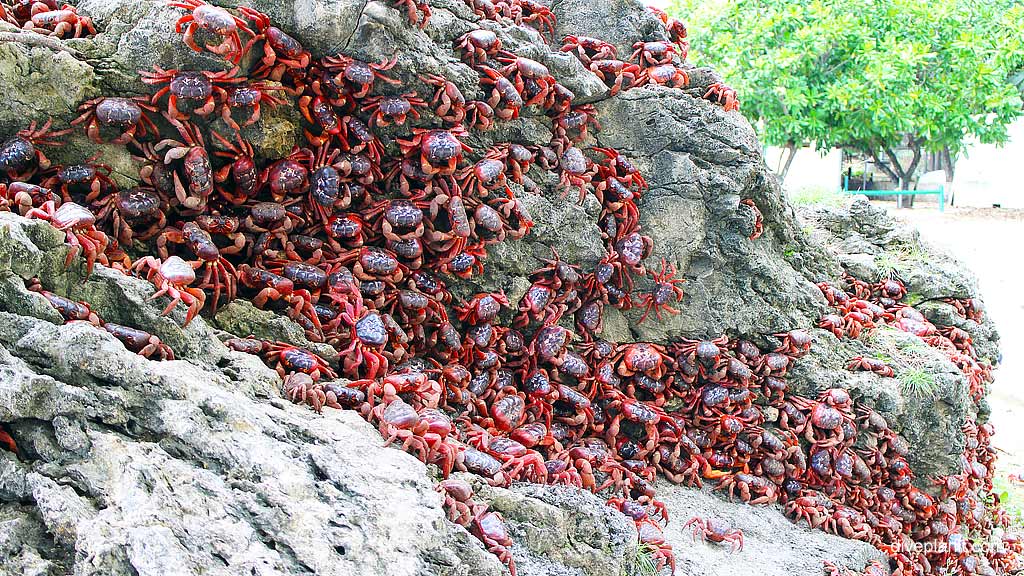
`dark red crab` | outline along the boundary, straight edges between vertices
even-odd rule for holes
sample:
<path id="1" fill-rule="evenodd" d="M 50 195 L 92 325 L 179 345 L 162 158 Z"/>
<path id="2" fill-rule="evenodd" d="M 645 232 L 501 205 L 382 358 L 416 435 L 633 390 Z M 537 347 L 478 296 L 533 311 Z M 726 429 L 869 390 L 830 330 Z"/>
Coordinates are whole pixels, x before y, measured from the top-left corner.
<path id="1" fill-rule="evenodd" d="M 450 130 L 415 128 L 413 132 L 413 138 L 409 140 L 398 139 L 398 143 L 403 155 L 410 157 L 415 156 L 418 150 L 420 162 L 420 168 L 428 175 L 453 175 L 464 152 L 472 152 L 471 148 L 458 139 L 467 135 L 464 129 L 457 128 Z"/>
<path id="2" fill-rule="evenodd" d="M 309 67 L 311 55 L 299 42 L 278 28 L 271 25 L 269 17 L 261 12 L 249 7 L 241 6 L 238 10 L 246 17 L 253 21 L 257 32 L 245 47 L 244 52 L 248 52 L 255 43 L 262 40 L 264 42 L 260 66 L 252 74 L 255 78 L 266 78 L 280 82 L 286 71 L 291 70 L 301 71 Z"/>
<path id="3" fill-rule="evenodd" d="M 119 130 L 119 135 L 110 142 L 114 144 L 125 144 L 135 140 L 135 136 L 144 137 L 148 134 L 159 134 L 158 129 L 146 113 L 149 112 L 156 113 L 156 108 L 149 104 L 149 98 L 141 95 L 131 98 L 101 97 L 86 101 L 77 109 L 82 114 L 70 123 L 74 125 L 84 124 L 87 134 L 92 141 L 98 144 L 103 143 L 101 131 L 106 128 Z"/>

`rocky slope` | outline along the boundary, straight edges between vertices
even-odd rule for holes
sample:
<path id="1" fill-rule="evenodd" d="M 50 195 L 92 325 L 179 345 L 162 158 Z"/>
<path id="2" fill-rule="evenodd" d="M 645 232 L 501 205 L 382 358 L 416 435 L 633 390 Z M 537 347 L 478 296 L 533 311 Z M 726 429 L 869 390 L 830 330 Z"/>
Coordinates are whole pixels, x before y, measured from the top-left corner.
<path id="1" fill-rule="evenodd" d="M 181 316 L 161 317 L 149 284 L 100 267 L 86 280 L 80 265 L 63 270 L 63 236 L 43 224 L 0 213 L 0 420 L 18 441 L 20 458 L 0 450 L 0 574 L 500 574 L 504 568 L 461 528 L 446 522 L 426 468 L 409 455 L 382 447 L 378 432 L 352 413 L 328 410 L 322 416 L 282 400 L 278 376 L 251 357 L 231 352 L 219 342 L 223 331 L 307 344 L 299 327 L 240 301 L 222 310 L 211 324 L 200 319 L 181 330 Z M 861 201 L 844 210 L 818 210 L 798 218 L 761 158 L 761 148 L 745 119 L 698 98 L 715 78 L 712 71 L 692 69 L 687 90 L 637 88 L 610 99 L 604 85 L 569 55 L 549 51 L 534 30 L 479 21 L 461 0 L 431 1 L 434 15 L 424 32 L 407 26 L 403 15 L 383 2 L 255 2 L 318 56 L 342 52 L 372 62 L 398 54 L 397 76 L 420 89 L 412 72 L 445 74 L 469 95 L 476 91 L 476 76 L 449 49 L 453 39 L 478 25 L 493 28 L 507 47 L 545 63 L 582 103 L 595 102 L 603 125 L 596 143 L 617 148 L 635 159 L 652 188 L 643 198 L 642 219 L 661 256 L 678 266 L 687 279 L 679 314 L 638 325 L 638 314 L 607 311 L 604 336 L 613 340 L 655 340 L 728 334 L 768 345 L 771 333 L 812 326 L 829 309 L 814 282 L 838 278 L 844 268 L 867 278 L 896 263 L 912 295 L 937 319 L 954 316 L 937 298 L 977 296 L 973 280 L 953 262 L 927 252 L 913 236 Z M 166 68 L 215 68 L 223 64 L 186 48 L 172 28 L 179 13 L 153 1 L 83 0 L 77 6 L 96 20 L 99 35 L 49 47 L 23 42 L 0 43 L 0 75 L 6 82 L 0 110 L 0 140 L 34 120 L 70 120 L 79 101 L 101 94 L 145 93 L 135 71 L 156 64 Z M 963 446 L 961 424 L 974 410 L 963 375 L 942 356 L 900 344 L 896 333 L 850 343 L 816 329 L 812 353 L 796 364 L 791 384 L 807 396 L 841 383 L 885 415 L 911 443 L 911 462 L 921 478 L 956 471 Z M 880 554 L 870 546 L 794 526 L 775 510 L 725 503 L 721 497 L 667 485 L 658 490 L 674 518 L 665 534 L 677 552 L 680 574 L 738 573 L 819 574 L 824 559 L 857 568 Z M 564 489 L 518 486 L 481 492 L 510 522 L 519 574 L 623 574 L 638 570 L 635 528 L 593 495 Z M 455 288 L 459 295 L 500 287 L 516 302 L 530 283 L 524 277 L 555 247 L 564 259 L 590 267 L 603 255 L 594 206 L 547 194 L 522 194 L 537 225 L 524 241 L 500 243 L 491 252 L 486 275 Z M 583 34 L 611 39 L 627 55 L 633 42 L 661 34 L 658 22 L 632 1 L 561 1 L 550 6 L 558 19 L 557 34 Z M 52 309 L 22 283 L 33 275 L 55 292 L 89 302 L 104 319 L 149 330 L 172 347 L 180 359 L 172 362 L 143 361 L 105 333 L 82 324 L 62 325 Z M 911 395 L 901 379 L 845 371 L 846 359 L 870 351 L 895 351 L 897 375 L 912 368 L 934 375 L 930 396 Z M 746 552 L 729 556 L 714 545 L 693 544 L 681 523 L 693 514 L 723 517 L 747 533 Z M 294 113 L 282 108 L 246 133 L 265 157 L 285 154 L 300 134 Z M 539 117 L 527 115 L 472 140 L 474 147 L 497 141 L 547 143 L 551 130 Z M 997 337 L 990 324 L 964 324 L 982 355 L 997 358 Z M 126 183 L 138 171 L 122 148 L 101 147 L 119 182 Z M 52 156 L 80 162 L 97 147 L 78 137 Z M 765 236 L 750 242 L 755 216 L 739 199 L 751 198 L 764 216 Z"/>

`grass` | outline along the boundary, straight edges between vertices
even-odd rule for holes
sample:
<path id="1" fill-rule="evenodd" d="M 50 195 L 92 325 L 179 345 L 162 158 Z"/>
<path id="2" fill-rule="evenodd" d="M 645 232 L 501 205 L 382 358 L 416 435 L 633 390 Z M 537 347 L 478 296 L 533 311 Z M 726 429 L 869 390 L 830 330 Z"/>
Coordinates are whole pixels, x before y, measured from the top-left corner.
<path id="1" fill-rule="evenodd" d="M 918 368 L 909 368 L 900 371 L 897 376 L 904 394 L 910 398 L 923 399 L 934 398 L 938 391 L 938 385 L 933 375 L 925 371 Z"/>
<path id="2" fill-rule="evenodd" d="M 653 550 L 648 544 L 640 543 L 636 549 L 636 553 L 631 562 L 628 562 L 623 571 L 623 576 L 658 576 L 657 565 L 653 555 Z"/>
<path id="3" fill-rule="evenodd" d="M 1007 512 L 1011 520 L 1011 528 L 1024 529 L 1024 487 L 1010 481 L 1002 474 L 997 472 L 993 480 L 993 492 L 998 495 L 1003 509 Z"/>
<path id="4" fill-rule="evenodd" d="M 836 190 L 825 187 L 805 187 L 788 193 L 791 204 L 802 206 L 821 205 L 835 207 L 841 206 L 846 202 L 847 195 L 840 193 Z"/>
<path id="5" fill-rule="evenodd" d="M 878 267 L 880 277 L 900 279 L 900 270 L 905 268 L 908 262 L 925 262 L 927 257 L 919 246 L 910 244 L 899 244 L 874 257 L 874 263 Z"/>

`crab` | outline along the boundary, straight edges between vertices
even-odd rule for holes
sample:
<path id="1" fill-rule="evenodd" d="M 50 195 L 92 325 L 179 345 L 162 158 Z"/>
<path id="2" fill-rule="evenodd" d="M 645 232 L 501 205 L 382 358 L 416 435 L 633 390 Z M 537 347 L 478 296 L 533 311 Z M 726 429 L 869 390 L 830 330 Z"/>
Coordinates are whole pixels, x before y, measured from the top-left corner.
<path id="1" fill-rule="evenodd" d="M 35 121 L 31 122 L 28 128 L 17 132 L 15 136 L 0 144 L 0 173 L 5 174 L 12 181 L 22 181 L 30 179 L 38 170 L 47 170 L 50 166 L 50 161 L 38 147 L 43 146 L 60 146 L 63 142 L 58 139 L 69 134 L 71 130 L 54 131 L 50 130 L 53 121 L 49 120 L 38 129 Z"/>
<path id="2" fill-rule="evenodd" d="M 498 62 L 506 64 L 500 71 L 512 84 L 518 93 L 523 96 L 525 106 L 545 103 L 552 91 L 556 83 L 546 66 L 534 60 L 519 56 L 509 51 L 501 51 L 497 57 Z M 526 97 L 525 93 L 528 82 L 536 86 L 535 93 L 530 97 Z"/>
<path id="3" fill-rule="evenodd" d="M 614 445 L 618 439 L 621 423 L 625 420 L 644 428 L 646 437 L 645 444 L 639 448 L 638 457 L 642 457 L 654 450 L 658 445 L 660 436 L 659 429 L 660 424 L 672 422 L 671 418 L 662 409 L 650 404 L 631 399 L 624 394 L 616 390 L 608 396 L 611 400 L 604 409 L 608 412 L 615 414 L 606 425 L 605 432 L 605 437 L 609 444 Z"/>
<path id="4" fill-rule="evenodd" d="M 241 110 L 249 115 L 241 126 L 250 126 L 260 121 L 263 107 L 272 109 L 287 102 L 284 98 L 273 95 L 272 91 L 285 90 L 284 86 L 276 85 L 271 85 L 264 82 L 256 82 L 227 88 L 227 95 L 220 107 L 220 116 L 231 128 L 237 131 L 241 129 L 231 114 L 236 110 Z"/>
<path id="5" fill-rule="evenodd" d="M 476 29 L 466 33 L 459 37 L 455 42 L 455 48 L 462 50 L 462 60 L 473 66 L 477 66 L 487 61 L 488 58 L 493 57 L 501 50 L 501 41 L 494 32 L 484 29 Z"/>
<path id="6" fill-rule="evenodd" d="M 736 496 L 738 491 L 740 499 L 752 505 L 771 504 L 777 501 L 778 497 L 776 485 L 764 477 L 743 473 L 737 473 L 724 476 L 719 480 L 718 489 L 727 490 L 731 498 Z"/>
<path id="7" fill-rule="evenodd" d="M 711 518 L 692 517 L 682 526 L 685 528 L 692 527 L 694 539 L 698 539 L 720 543 L 729 543 L 731 552 L 735 553 L 741 551 L 743 547 L 743 534 L 741 530 L 733 528 L 719 519 Z"/>
<path id="8" fill-rule="evenodd" d="M 781 345 L 774 352 L 785 354 L 797 359 L 810 351 L 813 340 L 812 336 L 805 330 L 797 329 L 788 332 L 773 334 L 782 341 Z"/>
<path id="9" fill-rule="evenodd" d="M 485 293 L 477 294 L 472 298 L 464 303 L 460 306 L 455 307 L 455 311 L 460 321 L 472 325 L 493 322 L 500 311 L 502 306 L 509 306 L 509 301 L 503 292 L 497 292 L 495 293 Z"/>
<path id="10" fill-rule="evenodd" d="M 587 64 L 588 69 L 601 79 L 610 90 L 609 95 L 614 96 L 621 90 L 634 87 L 643 73 L 638 65 L 615 59 L 594 59 Z"/>
<path id="11" fill-rule="evenodd" d="M 234 64 L 238 64 L 245 52 L 239 36 L 239 31 L 252 35 L 253 33 L 246 25 L 245 21 L 229 13 L 222 8 L 209 4 L 203 0 L 176 0 L 168 2 L 168 6 L 182 8 L 190 12 L 178 20 L 175 27 L 176 32 L 181 34 L 184 29 L 183 42 L 197 52 L 202 52 L 204 48 L 195 42 L 195 35 L 201 28 L 223 38 L 222 42 L 218 45 L 204 45 L 207 50 L 226 58 Z"/>
<path id="12" fill-rule="evenodd" d="M 95 228 L 95 215 L 88 209 L 73 202 L 66 202 L 55 208 L 55 202 L 51 200 L 44 203 L 42 207 L 29 210 L 26 214 L 26 218 L 36 218 L 46 220 L 58 230 L 66 232 L 66 241 L 71 248 L 65 259 L 65 267 L 69 267 L 74 258 L 83 252 L 86 259 L 86 274 L 91 274 L 95 261 L 107 265 L 107 259 L 104 253 L 110 242 L 109 238 L 102 232 Z"/>
<path id="13" fill-rule="evenodd" d="M 571 108 L 555 117 L 554 123 L 556 140 L 567 140 L 573 143 L 578 143 L 588 138 L 588 128 L 601 129 L 600 124 L 597 120 L 597 112 L 593 105 L 584 105 Z"/>
<path id="14" fill-rule="evenodd" d="M 526 105 L 518 88 L 499 71 L 486 66 L 479 66 L 477 70 L 483 74 L 480 81 L 481 87 L 492 87 L 486 103 L 493 111 L 495 116 L 504 120 L 509 120 L 518 118 L 521 108 Z"/>
<path id="15" fill-rule="evenodd" d="M 459 125 L 465 119 L 467 102 L 461 91 L 454 83 L 439 75 L 430 74 L 420 76 L 420 80 L 426 84 L 435 88 L 435 92 L 430 104 L 434 111 L 440 119 L 454 125 Z"/>
<path id="16" fill-rule="evenodd" d="M 399 125 L 405 124 L 408 114 L 418 120 L 420 115 L 416 108 L 425 108 L 428 104 L 423 100 L 417 97 L 415 92 L 409 92 L 396 96 L 376 96 L 366 99 L 361 111 L 371 113 L 369 121 L 370 126 L 379 127 L 385 127 L 392 124 Z"/>
<path id="17" fill-rule="evenodd" d="M 160 140 L 154 148 L 158 151 L 164 148 L 168 149 L 164 156 L 164 164 L 168 165 L 176 160 L 180 160 L 185 183 L 177 170 L 172 173 L 176 200 L 187 210 L 203 210 L 214 187 L 214 175 L 201 133 L 195 125 L 183 123 L 168 115 L 164 115 L 168 121 L 177 128 L 184 142 L 171 139 Z"/>
<path id="18" fill-rule="evenodd" d="M 243 286 L 258 293 L 252 298 L 252 304 L 258 308 L 265 308 L 269 301 L 280 301 L 288 305 L 288 316 L 305 327 L 308 338 L 311 334 L 316 340 L 322 340 L 322 327 L 311 301 L 311 296 L 306 290 L 296 289 L 292 281 L 280 275 L 242 263 L 238 268 L 238 282 Z"/>
<path id="19" fill-rule="evenodd" d="M 682 298 L 684 293 L 680 285 L 684 283 L 683 279 L 675 278 L 676 270 L 675 266 L 669 263 L 663 258 L 661 262 L 661 267 L 658 273 L 649 272 L 655 284 L 655 288 L 640 299 L 639 305 L 644 307 L 644 312 L 639 321 L 641 324 L 653 310 L 660 322 L 662 310 L 670 314 L 678 314 L 678 310 L 672 307 L 670 300 L 674 299 L 677 304 Z"/>
<path id="20" fill-rule="evenodd" d="M 881 360 L 871 357 L 857 356 L 849 360 L 847 364 L 847 369 L 852 371 L 855 370 L 861 370 L 874 372 L 884 377 L 895 377 L 894 369 Z"/>
<path id="21" fill-rule="evenodd" d="M 161 360 L 175 360 L 173 350 L 156 336 L 145 331 L 111 322 L 107 322 L 102 325 L 105 330 L 122 342 L 127 349 L 149 359 L 155 358 Z"/>
<path id="22" fill-rule="evenodd" d="M 304 163 L 308 163 L 311 152 L 307 149 L 295 147 L 291 154 L 278 160 L 265 168 L 261 173 L 260 179 L 268 189 L 274 202 L 279 203 L 284 202 L 289 196 L 298 195 L 305 191 L 308 184 L 309 171 Z"/>
<path id="23" fill-rule="evenodd" d="M 617 56 L 617 51 L 614 45 L 602 40 L 585 36 L 566 35 L 563 39 L 563 45 L 560 50 L 563 52 L 574 52 L 584 65 L 589 67 L 592 61 L 596 60 L 613 59 Z"/>
<path id="24" fill-rule="evenodd" d="M 318 355 L 306 349 L 282 342 L 262 342 L 259 351 L 265 362 L 272 366 L 283 379 L 290 373 L 302 373 L 308 375 L 314 381 L 337 378 L 337 373 L 329 366 L 325 360 Z"/>
<path id="25" fill-rule="evenodd" d="M 63 4 L 60 9 L 52 8 L 41 2 L 32 3 L 31 15 L 27 22 L 23 25 L 23 29 L 31 30 L 37 33 L 53 36 L 57 38 L 79 38 L 85 35 L 95 35 L 96 31 L 91 18 L 79 15 L 76 8 L 68 4 Z"/>
<path id="26" fill-rule="evenodd" d="M 230 70 L 217 72 L 203 71 L 181 71 L 174 69 L 166 70 L 154 65 L 154 71 L 139 71 L 143 83 L 154 85 L 164 85 L 152 97 L 150 101 L 154 105 L 165 96 L 168 96 L 167 115 L 176 120 L 186 120 L 191 113 L 201 116 L 206 116 L 214 112 L 218 101 L 225 101 L 228 96 L 225 87 L 245 82 L 246 78 L 238 76 L 239 68 L 235 67 Z M 183 104 L 187 104 L 188 113 L 183 112 Z"/>
<path id="27" fill-rule="evenodd" d="M 586 198 L 588 192 L 593 189 L 592 179 L 596 175 L 598 170 L 597 166 L 576 147 L 570 146 L 561 154 L 560 163 L 561 168 L 559 186 L 563 188 L 563 197 L 574 187 L 578 189 L 579 193 L 578 203 L 582 204 Z"/>
<path id="28" fill-rule="evenodd" d="M 549 38 L 554 38 L 556 18 L 548 7 L 534 0 L 501 0 L 499 5 L 505 16 L 511 19 L 518 25 L 526 24 L 535 26 L 542 34 L 546 33 Z"/>
<path id="29" fill-rule="evenodd" d="M 70 201 L 74 198 L 80 199 L 84 203 L 88 204 L 110 193 L 116 186 L 110 177 L 112 169 L 109 165 L 92 163 L 99 155 L 95 155 L 82 164 L 70 164 L 59 167 L 53 175 L 48 177 L 42 182 L 42 186 L 49 189 L 60 196 L 63 201 Z"/>
<path id="30" fill-rule="evenodd" d="M 66 298 L 45 290 L 37 278 L 33 278 L 26 282 L 26 286 L 29 290 L 37 293 L 44 297 L 47 301 L 61 316 L 65 322 L 80 321 L 88 322 L 96 326 L 102 326 L 103 323 L 87 303 L 76 301 Z"/>
<path id="31" fill-rule="evenodd" d="M 183 327 L 188 325 L 205 304 L 206 296 L 202 289 L 188 286 L 196 280 L 193 266 L 177 256 L 172 256 L 162 261 L 152 256 L 145 256 L 134 264 L 133 269 L 138 272 L 144 272 L 148 281 L 155 285 L 159 289 L 150 297 L 150 301 L 166 294 L 171 297 L 171 301 L 166 308 L 162 311 L 162 315 L 167 315 L 174 309 L 179 302 L 185 303 L 188 309 Z"/>
<path id="32" fill-rule="evenodd" d="M 674 63 L 669 63 L 656 65 L 645 68 L 637 75 L 636 80 L 633 86 L 650 85 L 665 86 L 673 88 L 683 88 L 689 83 L 689 78 L 685 71 Z"/>
<path id="33" fill-rule="evenodd" d="M 149 98 L 142 95 L 130 98 L 108 97 L 94 98 L 83 103 L 77 110 L 82 114 L 70 123 L 74 126 L 84 124 L 87 135 L 95 143 L 100 144 L 105 143 L 100 133 L 103 128 L 118 129 L 119 135 L 110 142 L 117 145 L 135 141 L 136 136 L 143 137 L 150 133 L 159 134 L 157 127 L 145 112 L 156 113 L 156 108 L 149 104 Z"/>
<path id="34" fill-rule="evenodd" d="M 397 56 L 389 60 L 379 63 L 366 63 L 340 54 L 336 56 L 324 58 L 322 64 L 326 69 L 337 73 L 336 82 L 343 85 L 353 98 L 359 99 L 365 97 L 373 87 L 374 81 L 379 80 L 392 84 L 400 84 L 399 80 L 393 79 L 383 74 L 383 72 L 392 68 L 397 62 Z"/>
<path id="35" fill-rule="evenodd" d="M 644 69 L 664 64 L 671 64 L 676 54 L 674 45 L 668 42 L 662 41 L 653 41 L 649 42 L 639 41 L 633 44 L 634 51 L 630 57 L 631 60 L 635 60 Z"/>
<path id="36" fill-rule="evenodd" d="M 388 372 L 389 360 L 382 352 L 384 347 L 388 345 L 390 339 L 387 327 L 380 313 L 366 308 L 361 297 L 357 295 L 353 298 L 346 299 L 339 314 L 345 335 L 349 339 L 347 345 L 339 351 L 343 360 L 342 371 L 349 377 L 359 377 L 372 380 Z"/>
<path id="37" fill-rule="evenodd" d="M 253 22 L 257 32 L 247 44 L 244 51 L 248 52 L 255 43 L 261 40 L 264 42 L 261 64 L 252 74 L 259 78 L 267 78 L 280 82 L 285 72 L 289 70 L 304 70 L 309 67 L 311 55 L 298 41 L 270 23 L 269 17 L 261 12 L 250 7 L 240 6 L 238 11 Z"/>
<path id="38" fill-rule="evenodd" d="M 511 576 L 516 576 L 515 564 L 512 556 L 511 549 L 513 543 L 509 534 L 503 518 L 498 513 L 488 511 L 476 517 L 473 521 L 469 529 L 472 534 L 482 541 L 487 550 L 498 558 L 509 570 Z"/>
<path id="39" fill-rule="evenodd" d="M 172 227 L 163 232 L 157 239 L 157 249 L 163 259 L 168 257 L 167 244 L 186 244 L 199 260 L 191 264 L 194 268 L 203 267 L 204 275 L 198 287 L 204 289 L 212 289 L 212 297 L 210 301 L 211 313 L 217 310 L 222 291 L 228 302 L 234 300 L 237 292 L 237 273 L 233 264 L 221 255 L 220 250 L 209 233 L 194 222 L 186 222 L 180 230 Z"/>
<path id="40" fill-rule="evenodd" d="M 228 140 L 212 129 L 210 134 L 220 149 L 213 152 L 215 156 L 231 160 L 214 172 L 215 188 L 219 196 L 234 206 L 240 206 L 255 197 L 263 183 L 261 176 L 254 159 L 255 153 L 250 144 L 236 132 L 234 143 Z M 235 185 L 231 187 L 222 185 L 230 178 Z"/>
<path id="41" fill-rule="evenodd" d="M 720 82 L 716 82 L 709 86 L 702 98 L 722 105 L 726 112 L 739 110 L 740 104 L 735 90 Z"/>
<path id="42" fill-rule="evenodd" d="M 485 430 L 479 427 L 475 427 L 467 432 L 467 440 L 471 446 L 488 454 L 502 462 L 502 468 L 510 478 L 529 479 L 543 483 L 546 478 L 547 470 L 544 460 L 538 452 L 527 448 L 518 442 L 509 438 L 501 436 L 493 436 Z"/>
<path id="43" fill-rule="evenodd" d="M 425 28 L 432 14 L 429 3 L 425 0 L 390 0 L 396 9 L 405 8 L 408 20 L 412 25 L 416 26 L 421 30 Z"/>
<path id="44" fill-rule="evenodd" d="M 464 129 L 458 128 L 448 130 L 413 128 L 413 138 L 409 140 L 398 139 L 398 144 L 403 155 L 412 157 L 419 151 L 420 168 L 426 175 L 453 175 L 459 162 L 462 158 L 463 152 L 472 152 L 471 148 L 458 139 L 467 135 Z"/>

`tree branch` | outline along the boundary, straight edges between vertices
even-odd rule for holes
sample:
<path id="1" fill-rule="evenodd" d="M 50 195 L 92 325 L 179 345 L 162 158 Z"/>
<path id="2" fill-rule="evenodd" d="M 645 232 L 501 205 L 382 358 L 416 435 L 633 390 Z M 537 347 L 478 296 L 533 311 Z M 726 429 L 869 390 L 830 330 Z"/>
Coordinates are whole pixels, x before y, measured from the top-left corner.
<path id="1" fill-rule="evenodd" d="M 900 176 L 880 160 L 875 149 L 870 147 L 865 150 L 871 157 L 875 164 L 893 180 L 898 183 L 900 180 Z"/>

